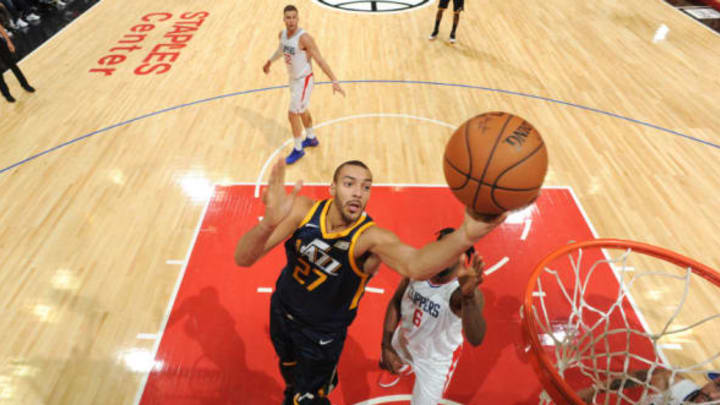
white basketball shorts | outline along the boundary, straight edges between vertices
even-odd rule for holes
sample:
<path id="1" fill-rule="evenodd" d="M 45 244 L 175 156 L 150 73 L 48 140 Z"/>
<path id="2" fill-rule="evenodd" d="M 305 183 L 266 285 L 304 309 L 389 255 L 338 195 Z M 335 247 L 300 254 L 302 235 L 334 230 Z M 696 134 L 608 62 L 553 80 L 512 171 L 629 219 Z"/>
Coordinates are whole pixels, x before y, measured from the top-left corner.
<path id="1" fill-rule="evenodd" d="M 412 395 L 411 405 L 437 405 L 442 398 L 451 380 L 461 353 L 462 345 L 455 351 L 452 356 L 445 359 L 429 358 L 424 358 L 418 354 L 410 353 L 403 348 L 399 341 L 398 337 L 400 328 L 396 329 L 392 342 L 392 346 L 405 363 L 411 365 L 415 376 L 415 380 Z"/>
<path id="2" fill-rule="evenodd" d="M 292 80 L 289 85 L 290 93 L 290 99 L 289 112 L 294 113 L 302 113 L 306 111 L 309 106 L 310 95 L 311 95 L 314 85 L 314 77 L 312 72 L 310 74 L 302 78 Z"/>

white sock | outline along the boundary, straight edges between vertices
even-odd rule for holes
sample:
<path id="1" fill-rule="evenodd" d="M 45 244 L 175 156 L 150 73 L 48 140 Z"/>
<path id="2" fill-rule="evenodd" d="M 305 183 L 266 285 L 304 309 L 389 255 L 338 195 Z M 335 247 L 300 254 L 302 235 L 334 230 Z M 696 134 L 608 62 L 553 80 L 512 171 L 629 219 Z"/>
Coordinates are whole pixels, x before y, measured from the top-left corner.
<path id="1" fill-rule="evenodd" d="M 298 138 L 294 138 L 295 147 L 294 145 L 295 150 L 301 151 L 303 150 L 302 143 L 303 139 L 300 137 L 296 137 Z"/>
<path id="2" fill-rule="evenodd" d="M 314 134 L 314 130 L 311 126 L 310 128 L 306 128 L 306 135 L 308 139 L 313 139 L 317 136 Z"/>

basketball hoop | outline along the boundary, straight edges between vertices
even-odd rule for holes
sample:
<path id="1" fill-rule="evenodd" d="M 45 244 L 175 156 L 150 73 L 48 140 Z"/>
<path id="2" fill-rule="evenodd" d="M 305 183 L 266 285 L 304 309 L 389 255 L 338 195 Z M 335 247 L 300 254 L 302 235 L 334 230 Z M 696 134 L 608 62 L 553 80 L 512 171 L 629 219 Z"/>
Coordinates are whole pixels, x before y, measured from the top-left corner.
<path id="1" fill-rule="evenodd" d="M 664 369 L 672 371 L 671 384 L 680 373 L 692 379 L 720 366 L 720 348 L 715 334 L 720 323 L 720 313 L 717 305 L 697 304 L 697 300 L 717 292 L 720 285 L 720 274 L 701 263 L 665 249 L 633 241 L 608 239 L 597 239 L 569 244 L 550 253 L 534 268 L 525 291 L 522 312 L 524 333 L 532 363 L 544 387 L 540 404 L 585 404 L 577 392 L 581 388 L 594 387 L 593 403 L 642 404 L 650 398 L 664 398 L 667 394 L 650 384 L 649 376 L 644 382 L 632 375 L 630 371 Z M 670 362 L 662 350 L 670 347 L 681 348 L 680 354 L 686 355 L 685 347 L 692 346 L 698 336 L 707 336 L 702 342 L 710 342 L 704 354 L 689 360 L 682 356 L 674 356 Z M 610 380 L 620 381 L 619 388 L 611 386 Z M 644 298 L 639 306 L 633 296 Z M 691 332 L 693 339 L 682 338 Z M 699 308 L 709 311 L 702 314 Z"/>

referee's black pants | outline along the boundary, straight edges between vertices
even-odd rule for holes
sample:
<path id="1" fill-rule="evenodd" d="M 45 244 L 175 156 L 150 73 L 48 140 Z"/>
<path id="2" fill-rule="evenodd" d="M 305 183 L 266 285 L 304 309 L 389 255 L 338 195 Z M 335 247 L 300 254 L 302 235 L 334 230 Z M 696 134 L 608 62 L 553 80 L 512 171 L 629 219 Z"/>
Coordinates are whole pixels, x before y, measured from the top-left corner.
<path id="1" fill-rule="evenodd" d="M 5 68 L 10 68 L 23 88 L 27 90 L 31 87 L 15 62 L 14 57 L 8 47 L 6 42 L 2 39 L 0 39 L 0 64 L 4 65 Z M 0 75 L 0 91 L 6 99 L 7 98 L 11 97 L 8 87 L 4 80 L 3 76 L 4 70 Z"/>

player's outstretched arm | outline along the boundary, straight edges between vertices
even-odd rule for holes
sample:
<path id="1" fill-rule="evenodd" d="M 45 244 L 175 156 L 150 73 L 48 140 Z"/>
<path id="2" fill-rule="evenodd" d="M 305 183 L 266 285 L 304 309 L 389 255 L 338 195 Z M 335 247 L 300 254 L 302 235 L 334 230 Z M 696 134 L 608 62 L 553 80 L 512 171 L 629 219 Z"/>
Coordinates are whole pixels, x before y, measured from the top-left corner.
<path id="1" fill-rule="evenodd" d="M 15 53 L 15 48 L 13 43 L 6 30 L 0 25 L 0 35 L 5 41 L 11 53 Z"/>
<path id="2" fill-rule="evenodd" d="M 245 267 L 250 266 L 274 247 L 287 238 L 295 231 L 306 214 L 311 209 L 313 202 L 309 198 L 297 195 L 302 186 L 302 182 L 298 181 L 290 194 L 286 193 L 284 188 L 285 170 L 285 164 L 284 159 L 279 159 L 272 168 L 267 187 L 263 194 L 262 201 L 266 207 L 263 219 L 255 226 L 242 236 L 236 247 L 234 258 L 237 265 Z"/>
<path id="3" fill-rule="evenodd" d="M 318 64 L 325 74 L 331 79 L 333 87 L 333 93 L 339 92 L 345 97 L 345 92 L 340 86 L 336 77 L 327 63 L 322 56 L 313 38 L 308 34 L 304 34 L 300 40 L 306 51 L 311 57 L 316 60 Z"/>
<path id="4" fill-rule="evenodd" d="M 381 367 L 395 374 L 396 374 L 402 365 L 402 361 L 393 348 L 391 343 L 394 332 L 401 318 L 401 300 L 409 283 L 409 279 L 404 278 L 399 284 L 391 300 L 389 301 L 383 325 L 383 333 L 381 343 Z"/>
<path id="5" fill-rule="evenodd" d="M 478 346 L 483 342 L 486 331 L 486 322 L 483 315 L 484 301 L 484 296 L 481 290 L 478 289 L 478 285 L 482 283 L 484 266 L 482 259 L 478 255 L 474 254 L 469 264 L 467 256 L 463 254 L 460 259 L 460 269 L 457 275 L 460 286 L 454 291 L 451 297 L 451 308 L 462 320 L 463 330 L 466 338 L 471 345 Z"/>
<path id="6" fill-rule="evenodd" d="M 460 228 L 440 240 L 429 243 L 419 249 L 415 248 L 404 243 L 392 231 L 375 226 L 367 230 L 361 240 L 368 250 L 377 255 L 384 263 L 404 277 L 419 280 L 428 279 L 457 261 L 457 259 L 462 253 L 504 221 L 506 214 L 490 218 L 474 218 L 466 213 L 465 220 Z"/>
<path id="7" fill-rule="evenodd" d="M 596 385 L 580 389 L 577 393 L 582 400 L 588 404 L 592 404 L 596 394 L 606 391 L 606 386 L 609 390 L 616 391 L 634 387 L 643 383 L 649 382 L 653 386 L 663 391 L 668 389 L 670 380 L 672 377 L 672 371 L 665 369 L 656 369 L 651 372 L 649 369 L 641 369 L 628 372 L 629 376 L 626 378 L 617 378 L 610 380 L 604 385 Z M 675 380 L 677 381 L 685 378 L 675 375 Z"/>
<path id="8" fill-rule="evenodd" d="M 263 72 L 267 74 L 269 73 L 271 64 L 276 60 L 280 58 L 283 54 L 283 49 L 282 42 L 280 41 L 276 50 L 266 62 L 263 66 Z M 281 31 L 278 35 L 278 39 L 280 40 L 282 33 Z"/>

